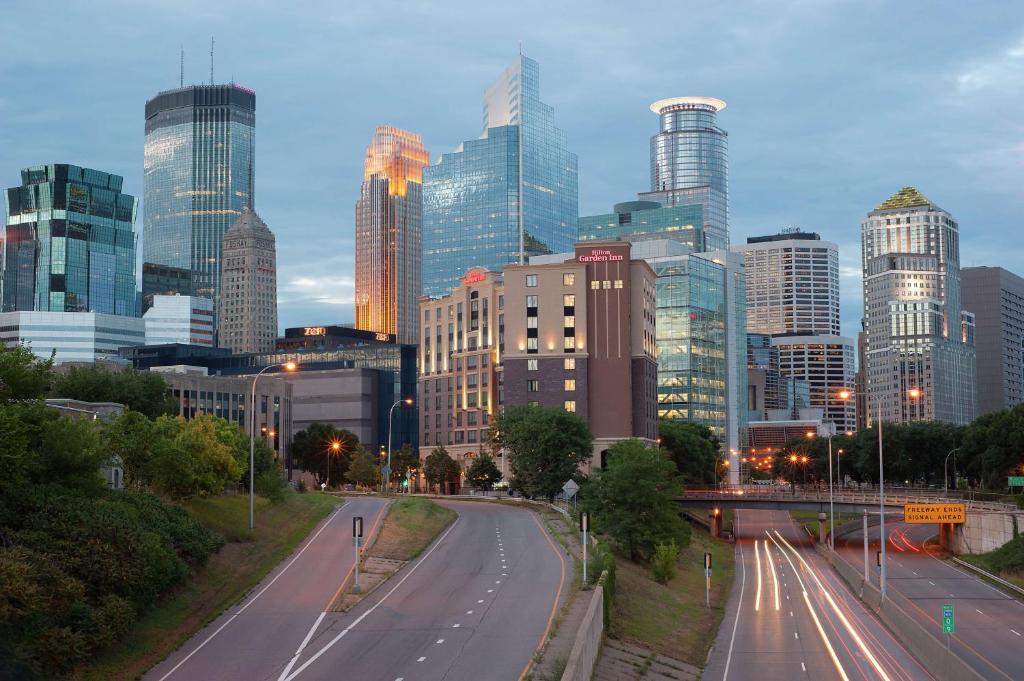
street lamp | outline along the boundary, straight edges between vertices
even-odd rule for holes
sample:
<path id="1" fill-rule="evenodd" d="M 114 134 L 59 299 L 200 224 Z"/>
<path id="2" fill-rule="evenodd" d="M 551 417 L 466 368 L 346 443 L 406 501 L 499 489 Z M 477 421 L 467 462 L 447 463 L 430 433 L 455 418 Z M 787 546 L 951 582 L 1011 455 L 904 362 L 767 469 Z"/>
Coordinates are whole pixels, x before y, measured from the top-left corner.
<path id="1" fill-rule="evenodd" d="M 951 454 L 952 455 L 962 447 L 956 447 L 947 454 L 944 460 L 944 496 L 948 496 L 948 476 L 947 472 L 946 465 Z M 954 484 L 956 484 L 956 476 L 955 465 L 956 459 L 954 455 Z"/>
<path id="2" fill-rule="evenodd" d="M 328 449 L 327 462 L 327 486 L 330 487 L 331 459 L 331 455 L 332 453 L 336 454 L 340 452 L 341 448 L 341 443 L 336 440 L 331 442 Z"/>
<path id="3" fill-rule="evenodd" d="M 396 401 L 391 407 L 389 411 L 388 447 L 387 456 L 387 464 L 383 478 L 382 483 L 389 486 L 391 469 L 392 437 L 392 419 L 395 408 L 402 404 L 410 407 L 413 403 L 413 398 L 404 398 Z"/>
<path id="4" fill-rule="evenodd" d="M 834 423 L 830 423 L 826 433 L 828 444 L 829 489 L 829 533 L 829 548 L 834 550 L 834 502 L 833 489 L 832 452 L 832 440 Z M 821 434 L 808 431 L 806 436 L 810 439 Z"/>
<path id="5" fill-rule="evenodd" d="M 262 374 L 271 369 L 280 368 L 287 372 L 297 371 L 298 366 L 295 362 L 289 361 L 281 364 L 272 364 L 265 367 L 256 374 L 253 378 L 251 391 L 250 440 L 249 513 L 249 529 L 254 530 L 254 452 L 256 433 L 256 387 L 258 379 Z"/>

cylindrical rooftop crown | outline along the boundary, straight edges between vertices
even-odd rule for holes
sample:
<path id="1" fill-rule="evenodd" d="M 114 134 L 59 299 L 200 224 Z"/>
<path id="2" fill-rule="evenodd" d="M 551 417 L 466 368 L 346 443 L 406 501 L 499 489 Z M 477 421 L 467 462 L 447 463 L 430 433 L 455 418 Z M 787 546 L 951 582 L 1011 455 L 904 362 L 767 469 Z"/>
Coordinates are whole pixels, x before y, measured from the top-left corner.
<path id="1" fill-rule="evenodd" d="M 662 99 L 651 104 L 650 108 L 654 113 L 661 114 L 674 110 L 697 109 L 708 109 L 717 112 L 723 110 L 726 106 L 726 102 L 720 99 L 710 97 L 696 96 L 689 97 L 678 97 Z"/>

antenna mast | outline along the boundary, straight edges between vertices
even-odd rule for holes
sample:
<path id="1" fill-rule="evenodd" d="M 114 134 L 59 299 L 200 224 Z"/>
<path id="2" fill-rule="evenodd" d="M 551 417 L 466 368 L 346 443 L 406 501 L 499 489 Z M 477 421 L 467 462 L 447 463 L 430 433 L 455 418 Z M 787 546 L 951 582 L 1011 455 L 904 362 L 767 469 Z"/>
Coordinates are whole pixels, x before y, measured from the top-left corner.
<path id="1" fill-rule="evenodd" d="M 214 46 L 215 42 L 213 37 L 211 35 L 210 58 L 210 84 L 214 86 Z"/>
<path id="2" fill-rule="evenodd" d="M 179 87 L 183 88 L 184 72 L 184 55 L 183 44 L 180 49 L 180 80 L 179 78 L 180 83 Z"/>

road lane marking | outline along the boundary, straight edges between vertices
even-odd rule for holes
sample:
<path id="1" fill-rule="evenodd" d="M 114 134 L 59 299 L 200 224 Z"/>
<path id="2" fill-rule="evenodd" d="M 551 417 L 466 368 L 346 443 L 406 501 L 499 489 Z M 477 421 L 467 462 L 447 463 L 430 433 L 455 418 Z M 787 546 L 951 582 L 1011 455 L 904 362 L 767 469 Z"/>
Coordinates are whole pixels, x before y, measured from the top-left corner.
<path id="1" fill-rule="evenodd" d="M 473 610 L 469 610 L 465 613 L 468 615 L 469 615 L 473 614 Z"/>
<path id="2" fill-rule="evenodd" d="M 754 608 L 755 612 L 759 611 L 762 588 L 762 577 L 761 573 L 762 571 L 759 544 L 756 538 L 754 542 L 757 573 L 757 583 Z"/>
<path id="3" fill-rule="evenodd" d="M 792 610 L 790 611 L 789 612 L 790 616 L 793 617 L 794 617 L 794 614 Z"/>
<path id="4" fill-rule="evenodd" d="M 459 623 L 455 623 L 454 625 L 453 623 L 453 628 L 459 628 L 460 626 L 460 624 Z"/>
<path id="5" fill-rule="evenodd" d="M 157 681 L 164 681 L 216 636 L 229 624 L 253 603 L 282 576 L 330 524 L 342 509 L 343 506 L 336 509 L 323 525 L 306 543 L 300 550 L 271 581 L 237 612 L 235 613 L 198 646 L 162 677 Z"/>
<path id="6" fill-rule="evenodd" d="M 771 556 L 768 541 L 764 539 L 765 543 L 765 554 L 767 558 L 773 581 L 774 591 L 774 605 L 776 611 L 780 610 L 780 593 L 779 580 L 776 574 L 776 568 L 773 560 Z"/>
<path id="7" fill-rule="evenodd" d="M 531 517 L 554 554 L 559 559 L 560 573 L 560 579 L 559 584 L 544 631 L 541 636 L 531 658 L 526 664 L 518 677 L 518 681 L 523 681 L 534 664 L 533 658 L 540 652 L 551 630 L 554 621 L 565 583 L 566 563 L 561 551 L 556 547 L 555 542 L 539 520 L 537 514 L 531 512 Z M 500 583 L 500 579 L 495 581 L 496 585 Z"/>
<path id="8" fill-rule="evenodd" d="M 482 599 L 478 599 L 477 603 L 480 604 L 481 604 L 485 601 Z"/>
<path id="9" fill-rule="evenodd" d="M 496 584 L 500 584 L 501 582 L 500 580 L 496 580 L 495 583 Z"/>
<path id="10" fill-rule="evenodd" d="M 395 592 L 424 562 L 444 541 L 454 528 L 458 525 L 460 518 L 456 519 L 434 544 L 419 560 L 385 595 L 351 623 L 288 677 L 283 681 L 291 681 L 320 657 L 364 619 L 371 614 Z"/>
<path id="11" fill-rule="evenodd" d="M 418 664 L 419 663 L 421 663 L 426 660 L 426 656 L 422 656 L 417 659 Z"/>
<path id="12" fill-rule="evenodd" d="M 1016 635 L 1020 637 L 1022 634 L 1013 629 L 1010 629 L 1011 632 Z"/>
<path id="13" fill-rule="evenodd" d="M 980 614 L 984 615 L 984 614 L 981 610 L 976 608 L 976 612 L 978 612 Z"/>
<path id="14" fill-rule="evenodd" d="M 442 644 L 444 643 L 444 639 L 442 638 L 443 639 L 438 639 L 436 642 L 436 644 Z"/>
<path id="15" fill-rule="evenodd" d="M 493 593 L 494 589 L 489 589 L 488 588 L 487 593 Z"/>
<path id="16" fill-rule="evenodd" d="M 741 585 L 741 589 L 737 605 L 736 616 L 730 640 L 724 672 L 723 681 L 727 681 L 738 623 L 740 618 L 740 614 L 742 607 L 745 584 L 745 563 L 743 556 L 742 544 L 738 543 L 737 547 L 739 551 L 741 559 L 740 560 L 742 572 Z"/>
<path id="17" fill-rule="evenodd" d="M 935 583 L 929 580 L 929 584 L 933 586 L 936 586 Z"/>
<path id="18" fill-rule="evenodd" d="M 327 611 L 323 611 L 319 616 L 309 630 L 294 654 L 288 664 L 279 676 L 278 681 L 287 677 L 302 652 L 308 644 L 313 635 L 326 615 Z"/>
<path id="19" fill-rule="evenodd" d="M 799 637 L 798 632 L 794 632 L 794 636 L 798 641 Z"/>
<path id="20" fill-rule="evenodd" d="M 804 662 L 801 662 L 801 666 L 803 671 L 806 672 L 806 667 Z"/>

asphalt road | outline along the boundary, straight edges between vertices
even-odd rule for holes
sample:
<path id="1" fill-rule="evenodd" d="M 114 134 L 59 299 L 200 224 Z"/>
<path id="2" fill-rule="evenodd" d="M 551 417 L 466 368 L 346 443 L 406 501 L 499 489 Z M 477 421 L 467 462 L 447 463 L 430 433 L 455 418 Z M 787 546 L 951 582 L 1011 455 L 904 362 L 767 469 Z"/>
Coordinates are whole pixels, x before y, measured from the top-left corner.
<path id="1" fill-rule="evenodd" d="M 955 617 L 955 631 L 950 640 L 951 647 L 981 675 L 995 681 L 1024 680 L 1024 603 L 1009 597 L 971 574 L 936 558 L 923 549 L 924 541 L 936 534 L 936 526 L 887 522 L 887 595 L 907 613 L 942 637 L 942 605 L 953 604 Z M 861 571 L 863 567 L 863 534 L 859 531 L 839 538 L 836 547 L 841 557 Z M 879 548 L 878 527 L 869 528 L 869 566 L 873 584 L 878 585 L 877 552 Z"/>
<path id="2" fill-rule="evenodd" d="M 355 550 L 351 542 L 352 516 L 363 516 L 367 530 L 382 517 L 383 500 L 372 498 L 354 498 L 330 515 L 293 554 L 274 570 L 243 601 L 229 609 L 144 676 L 147 681 L 212 681 L 227 680 L 250 681 L 278 677 L 273 668 L 283 668 L 299 646 L 311 623 L 327 606 L 354 563 Z"/>
<path id="3" fill-rule="evenodd" d="M 722 626 L 711 653 L 703 678 L 726 681 L 772 681 L 844 679 L 904 680 L 933 678 L 849 591 L 827 563 L 816 554 L 807 536 L 786 512 L 736 510 L 737 537 L 735 582 Z"/>
<path id="4" fill-rule="evenodd" d="M 458 519 L 429 548 L 347 614 L 323 612 L 352 564 L 351 515 L 363 515 L 367 522 L 384 504 L 377 499 L 360 499 L 345 505 L 289 564 L 289 560 L 250 599 L 208 627 L 146 677 L 153 681 L 184 679 L 256 681 L 307 681 L 349 679 L 358 681 L 520 679 L 552 623 L 573 574 L 560 548 L 549 538 L 535 515 L 528 510 L 479 502 L 440 502 L 460 513 Z"/>

